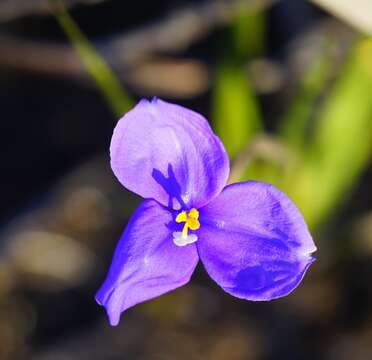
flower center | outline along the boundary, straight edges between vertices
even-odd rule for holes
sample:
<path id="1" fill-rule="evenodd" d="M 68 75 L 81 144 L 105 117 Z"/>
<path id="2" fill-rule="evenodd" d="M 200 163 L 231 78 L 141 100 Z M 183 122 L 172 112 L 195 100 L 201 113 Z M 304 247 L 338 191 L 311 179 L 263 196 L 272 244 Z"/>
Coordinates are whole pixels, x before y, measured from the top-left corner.
<path id="1" fill-rule="evenodd" d="M 178 246 L 183 246 L 192 243 L 198 240 L 197 235 L 193 234 L 188 234 L 188 230 L 196 230 L 200 228 L 200 223 L 198 219 L 199 217 L 199 213 L 197 209 L 193 208 L 189 212 L 184 211 L 180 212 L 175 219 L 177 223 L 185 223 L 182 232 L 173 232 L 173 239 L 174 243 Z"/>

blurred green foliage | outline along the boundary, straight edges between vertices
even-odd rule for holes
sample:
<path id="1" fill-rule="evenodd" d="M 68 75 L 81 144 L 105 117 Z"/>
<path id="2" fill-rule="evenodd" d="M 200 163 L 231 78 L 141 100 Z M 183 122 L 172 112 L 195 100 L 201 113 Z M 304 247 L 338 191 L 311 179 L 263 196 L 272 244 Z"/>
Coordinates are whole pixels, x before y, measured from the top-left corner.
<path id="1" fill-rule="evenodd" d="M 250 86 L 246 69 L 247 61 L 252 57 L 262 53 L 263 49 L 265 34 L 265 25 L 263 12 L 253 9 L 242 8 L 237 10 L 236 20 L 226 31 L 220 58 L 217 65 L 215 73 L 215 85 L 213 89 L 212 100 L 212 117 L 217 133 L 221 138 L 231 158 L 236 156 L 238 152 L 242 150 L 262 128 L 261 116 L 258 101 Z"/>
<path id="2" fill-rule="evenodd" d="M 313 62 L 298 85 L 298 92 L 281 120 L 277 135 L 265 136 L 263 122 L 258 99 L 251 87 L 246 69 L 247 64 L 252 58 L 263 55 L 265 47 L 265 15 L 257 9 L 237 10 L 236 20 L 225 30 L 221 54 L 216 64 L 214 85 L 212 89 L 212 115 L 213 123 L 231 158 L 237 160 L 233 166 L 233 173 L 242 181 L 253 179 L 272 183 L 287 193 L 302 211 L 310 227 L 314 228 L 324 223 L 333 213 L 344 199 L 348 197 L 353 186 L 368 163 L 372 148 L 372 64 L 372 38 L 360 39 L 351 51 L 349 59 L 340 73 L 330 92 L 324 91 L 330 80 L 332 65 L 330 51 L 332 44 L 325 40 L 323 50 Z M 132 102 L 109 67 L 92 46 L 68 14 L 63 10 L 56 12 L 57 20 L 69 38 L 115 114 L 120 115 L 132 106 Z M 243 167 L 235 172 L 234 166 Z"/>
<path id="3" fill-rule="evenodd" d="M 263 127 L 257 100 L 250 86 L 245 70 L 246 63 L 251 57 L 261 53 L 264 48 L 264 27 L 261 15 L 257 14 L 244 22 L 248 26 L 242 26 L 244 14 L 236 17 L 236 21 L 227 32 L 229 36 L 227 44 L 222 44 L 232 48 L 217 66 L 212 113 L 215 126 L 231 157 L 237 158 L 236 166 L 246 166 L 236 172 L 233 165 L 233 175 L 240 174 L 237 180 L 255 179 L 272 183 L 286 192 L 296 203 L 303 213 L 311 228 L 315 228 L 326 222 L 343 200 L 347 198 L 354 184 L 367 165 L 372 149 L 372 103 L 371 99 L 372 87 L 372 39 L 359 40 L 330 92 L 325 94 L 326 86 L 330 81 L 332 67 L 331 52 L 332 44 L 325 39 L 323 50 L 307 70 L 299 85 L 298 92 L 282 119 L 279 128 L 278 134 L 257 142 L 259 131 Z M 242 151 L 248 144 L 248 150 Z"/>
<path id="4" fill-rule="evenodd" d="M 110 108 L 116 116 L 120 116 L 127 111 L 133 106 L 133 102 L 130 97 L 125 91 L 117 78 L 113 72 L 89 41 L 62 5 L 59 5 L 55 12 L 56 19 L 63 30 L 78 53 L 87 70 L 95 81 L 97 85 L 107 102 Z"/>
<path id="5" fill-rule="evenodd" d="M 368 163 L 372 148 L 372 103 L 371 99 L 372 89 L 372 39 L 362 39 L 356 45 L 351 54 L 349 59 L 330 94 L 324 103 L 318 118 L 311 141 L 306 149 L 305 156 L 302 164 L 288 181 L 287 189 L 302 209 L 310 224 L 315 225 L 322 223 L 328 218 L 344 198 L 348 197 L 352 186 Z"/>
<path id="6" fill-rule="evenodd" d="M 290 105 L 279 125 L 279 135 L 287 142 L 291 145 L 296 147 L 300 152 L 306 144 L 306 135 L 309 129 L 312 118 L 316 108 L 316 103 L 328 83 L 331 71 L 332 63 L 331 53 L 332 47 L 329 42 L 324 41 L 323 50 L 311 63 L 303 78 L 298 86 L 297 92 L 293 101 Z"/>
<path id="7" fill-rule="evenodd" d="M 310 227 L 315 228 L 325 223 L 342 202 L 349 197 L 353 186 L 368 163 L 372 148 L 372 103 L 371 99 L 372 87 L 372 39 L 362 39 L 356 44 L 330 92 L 319 106 L 317 102 L 329 78 L 330 58 L 324 53 L 315 62 L 306 74 L 298 94 L 285 116 L 278 137 L 282 146 L 282 155 L 274 146 L 271 155 L 270 150 L 247 159 L 247 168 L 239 180 L 255 179 L 272 183 L 287 193 L 295 202 L 302 211 Z M 320 106 L 316 113 L 313 108 Z"/>
<path id="8" fill-rule="evenodd" d="M 261 128 L 260 118 L 257 100 L 248 82 L 247 75 L 244 68 L 238 68 L 233 65 L 225 64 L 219 66 L 217 70 L 213 98 L 213 117 L 216 131 L 224 143 L 230 157 L 236 156 L 239 151 L 243 150 L 247 143 L 249 143 Z"/>

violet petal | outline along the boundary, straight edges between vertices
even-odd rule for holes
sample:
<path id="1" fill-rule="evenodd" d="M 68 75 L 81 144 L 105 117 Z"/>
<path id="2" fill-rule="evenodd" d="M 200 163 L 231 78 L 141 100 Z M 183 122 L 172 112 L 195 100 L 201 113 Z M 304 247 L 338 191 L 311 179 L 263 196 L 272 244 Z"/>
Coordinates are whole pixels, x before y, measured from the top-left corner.
<path id="1" fill-rule="evenodd" d="M 121 118 L 114 131 L 110 149 L 112 169 L 123 186 L 145 198 L 152 198 L 164 205 L 174 209 L 200 207 L 204 205 L 221 192 L 226 183 L 229 172 L 229 160 L 222 143 L 212 131 L 206 119 L 199 114 L 183 107 L 154 98 L 151 102 L 144 99 L 139 102 L 137 106 Z"/>
<path id="2" fill-rule="evenodd" d="M 96 301 L 105 307 L 110 321 L 110 325 L 117 325 L 123 311 L 137 304 L 153 298 L 186 284 L 189 280 L 198 262 L 198 256 L 195 244 L 191 244 L 181 248 L 175 245 L 172 239 L 172 234 L 174 223 L 171 212 L 153 200 L 145 200 L 136 211 L 127 226 L 117 246 L 108 275 L 104 283 L 96 295 Z"/>
<path id="3" fill-rule="evenodd" d="M 305 272 L 314 260 L 310 255 L 316 248 L 302 216 L 291 200 L 284 194 L 271 185 L 259 182 L 250 181 L 243 183 L 238 183 L 226 187 L 221 194 L 200 211 L 200 220 L 201 226 L 198 232 L 198 238 L 197 246 L 200 258 L 210 276 L 227 292 L 237 297 L 252 300 L 269 300 L 286 295 L 298 286 Z"/>

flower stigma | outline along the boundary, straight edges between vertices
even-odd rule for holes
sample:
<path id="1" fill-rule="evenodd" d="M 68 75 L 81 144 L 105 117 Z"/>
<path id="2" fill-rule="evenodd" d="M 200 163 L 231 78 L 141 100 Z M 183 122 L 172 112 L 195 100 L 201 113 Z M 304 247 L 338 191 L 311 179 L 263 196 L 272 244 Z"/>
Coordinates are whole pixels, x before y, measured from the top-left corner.
<path id="1" fill-rule="evenodd" d="M 174 243 L 178 246 L 184 246 L 196 242 L 198 238 L 196 234 L 188 234 L 188 230 L 196 230 L 200 228 L 200 223 L 198 219 L 199 217 L 199 211 L 193 207 L 189 212 L 184 211 L 180 212 L 175 219 L 177 223 L 185 223 L 183 227 L 182 232 L 173 232 L 173 239 Z"/>

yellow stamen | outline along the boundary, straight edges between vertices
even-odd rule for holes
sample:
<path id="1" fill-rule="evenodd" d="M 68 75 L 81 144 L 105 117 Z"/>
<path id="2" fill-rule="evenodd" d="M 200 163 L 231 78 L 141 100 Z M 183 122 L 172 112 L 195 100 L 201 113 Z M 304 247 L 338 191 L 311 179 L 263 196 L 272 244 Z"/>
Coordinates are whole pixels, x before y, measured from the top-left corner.
<path id="1" fill-rule="evenodd" d="M 199 213 L 197 209 L 193 208 L 189 211 L 189 217 L 197 220 L 199 217 Z"/>
<path id="2" fill-rule="evenodd" d="M 187 215 L 185 211 L 183 211 L 177 215 L 176 220 L 177 223 L 186 222 L 187 220 Z"/>
<path id="3" fill-rule="evenodd" d="M 193 208 L 189 211 L 190 212 L 183 211 L 177 215 L 176 220 L 177 223 L 185 222 L 185 224 L 182 231 L 182 235 L 181 236 L 186 239 L 188 234 L 188 230 L 189 228 L 192 230 L 196 230 L 200 228 L 200 223 L 198 219 L 199 217 L 199 213 L 197 209 Z"/>

